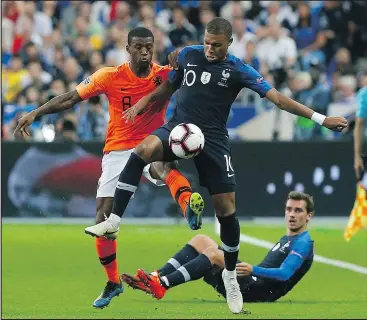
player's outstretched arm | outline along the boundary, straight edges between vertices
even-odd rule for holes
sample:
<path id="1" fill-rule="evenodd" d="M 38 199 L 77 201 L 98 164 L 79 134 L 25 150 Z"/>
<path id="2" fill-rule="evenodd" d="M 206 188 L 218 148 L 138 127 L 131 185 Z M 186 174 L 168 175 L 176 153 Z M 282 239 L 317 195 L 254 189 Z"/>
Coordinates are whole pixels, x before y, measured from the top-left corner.
<path id="1" fill-rule="evenodd" d="M 343 117 L 327 117 L 321 114 L 316 112 L 304 105 L 286 96 L 278 91 L 274 87 L 266 93 L 266 97 L 281 109 L 296 115 L 305 117 L 313 120 L 319 124 L 331 130 L 336 131 L 341 131 L 348 126 L 347 120 Z"/>
<path id="2" fill-rule="evenodd" d="M 361 178 L 361 176 L 364 170 L 364 165 L 363 160 L 361 155 L 364 142 L 364 134 L 365 122 L 363 118 L 357 117 L 356 118 L 355 123 L 355 127 L 353 132 L 354 140 L 354 166 L 356 177 L 359 181 Z"/>
<path id="3" fill-rule="evenodd" d="M 27 114 L 18 120 L 17 126 L 14 131 L 14 134 L 19 131 L 21 132 L 22 136 L 29 135 L 28 131 L 25 129 L 33 123 L 36 117 L 46 114 L 58 113 L 62 111 L 67 110 L 73 107 L 74 105 L 82 100 L 77 91 L 78 90 L 74 90 L 57 96 L 38 108 Z"/>
<path id="4" fill-rule="evenodd" d="M 151 93 L 144 97 L 139 100 L 135 105 L 123 112 L 122 118 L 126 119 L 126 122 L 134 122 L 135 117 L 145 112 L 145 111 L 149 105 L 154 102 L 158 102 L 162 101 L 162 103 L 170 98 L 175 90 L 173 84 L 167 80 L 166 80 Z M 154 106 L 158 111 L 162 107 L 160 103 L 155 103 Z"/>

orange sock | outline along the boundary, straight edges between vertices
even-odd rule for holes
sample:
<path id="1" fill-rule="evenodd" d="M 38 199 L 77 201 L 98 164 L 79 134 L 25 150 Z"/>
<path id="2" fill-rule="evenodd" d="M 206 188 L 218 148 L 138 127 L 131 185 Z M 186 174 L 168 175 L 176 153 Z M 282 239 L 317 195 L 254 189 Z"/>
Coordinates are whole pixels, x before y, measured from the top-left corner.
<path id="1" fill-rule="evenodd" d="M 171 170 L 167 177 L 166 176 L 165 182 L 170 190 L 172 196 L 177 202 L 180 206 L 183 212 L 184 216 L 185 216 L 186 209 L 188 202 L 189 204 L 189 199 L 192 193 L 191 185 L 190 184 L 188 180 L 177 170 L 173 169 L 174 170 Z"/>
<path id="2" fill-rule="evenodd" d="M 96 239 L 96 245 L 97 253 L 99 257 L 100 261 L 104 268 L 106 272 L 109 281 L 116 283 L 120 283 L 120 279 L 119 277 L 116 256 L 116 240 L 111 240 L 101 237 Z"/>

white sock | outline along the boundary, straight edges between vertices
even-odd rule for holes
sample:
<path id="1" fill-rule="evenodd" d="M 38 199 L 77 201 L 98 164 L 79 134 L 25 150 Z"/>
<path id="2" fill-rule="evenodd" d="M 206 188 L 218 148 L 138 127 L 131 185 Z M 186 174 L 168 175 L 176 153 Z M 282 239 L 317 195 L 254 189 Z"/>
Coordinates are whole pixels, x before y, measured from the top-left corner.
<path id="1" fill-rule="evenodd" d="M 236 269 L 232 270 L 234 271 L 230 271 L 226 269 L 225 268 L 226 275 L 231 278 L 235 278 L 237 277 L 236 273 Z"/>
<path id="2" fill-rule="evenodd" d="M 169 286 L 169 282 L 166 276 L 161 277 L 161 280 L 165 283 L 168 288 Z"/>
<path id="3" fill-rule="evenodd" d="M 118 228 L 120 224 L 121 220 L 121 219 L 122 218 L 117 215 L 113 213 L 111 213 L 108 219 L 109 219 L 109 220 L 112 224 L 114 227 Z"/>

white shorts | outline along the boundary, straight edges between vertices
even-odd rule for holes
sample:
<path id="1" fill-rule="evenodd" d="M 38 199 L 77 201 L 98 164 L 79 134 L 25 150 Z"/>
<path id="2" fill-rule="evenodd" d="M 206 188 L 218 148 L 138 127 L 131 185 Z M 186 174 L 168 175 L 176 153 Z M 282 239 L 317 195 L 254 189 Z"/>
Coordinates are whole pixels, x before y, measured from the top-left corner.
<path id="1" fill-rule="evenodd" d="M 128 149 L 130 150 L 118 151 L 112 151 L 104 155 L 102 161 L 102 173 L 98 183 L 96 198 L 105 197 L 114 197 L 116 187 L 120 173 L 124 169 L 129 158 L 134 149 Z M 149 172 L 150 164 L 144 167 L 143 174 L 147 179 L 157 186 L 161 186 L 165 185 L 164 181 L 155 179 L 153 179 Z"/>

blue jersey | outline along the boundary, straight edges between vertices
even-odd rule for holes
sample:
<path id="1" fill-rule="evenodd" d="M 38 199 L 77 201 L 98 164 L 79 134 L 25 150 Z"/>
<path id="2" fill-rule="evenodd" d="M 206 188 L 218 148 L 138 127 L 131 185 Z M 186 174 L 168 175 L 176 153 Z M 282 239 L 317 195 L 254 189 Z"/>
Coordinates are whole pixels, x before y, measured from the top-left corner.
<path id="1" fill-rule="evenodd" d="M 279 241 L 268 253 L 262 262 L 258 266 L 254 266 L 252 275 L 259 277 L 264 280 L 271 289 L 275 300 L 284 295 L 293 288 L 308 271 L 313 263 L 313 242 L 307 230 L 304 232 L 295 236 L 283 236 Z"/>
<path id="2" fill-rule="evenodd" d="M 367 87 L 362 87 L 358 92 L 356 96 L 356 101 L 357 105 L 356 116 L 357 117 L 365 119 L 367 116 Z"/>
<path id="3" fill-rule="evenodd" d="M 187 46 L 180 52 L 178 57 L 179 71 L 172 70 L 169 74 L 169 81 L 179 88 L 175 110 L 174 114 L 170 121 L 180 123 L 184 122 L 196 124 L 203 131 L 204 135 L 227 136 L 228 132 L 226 126 L 231 106 L 241 89 L 246 87 L 256 92 L 263 98 L 272 87 L 256 70 L 249 65 L 245 64 L 239 59 L 229 53 L 224 61 L 216 62 L 210 62 L 206 59 L 203 45 Z"/>

